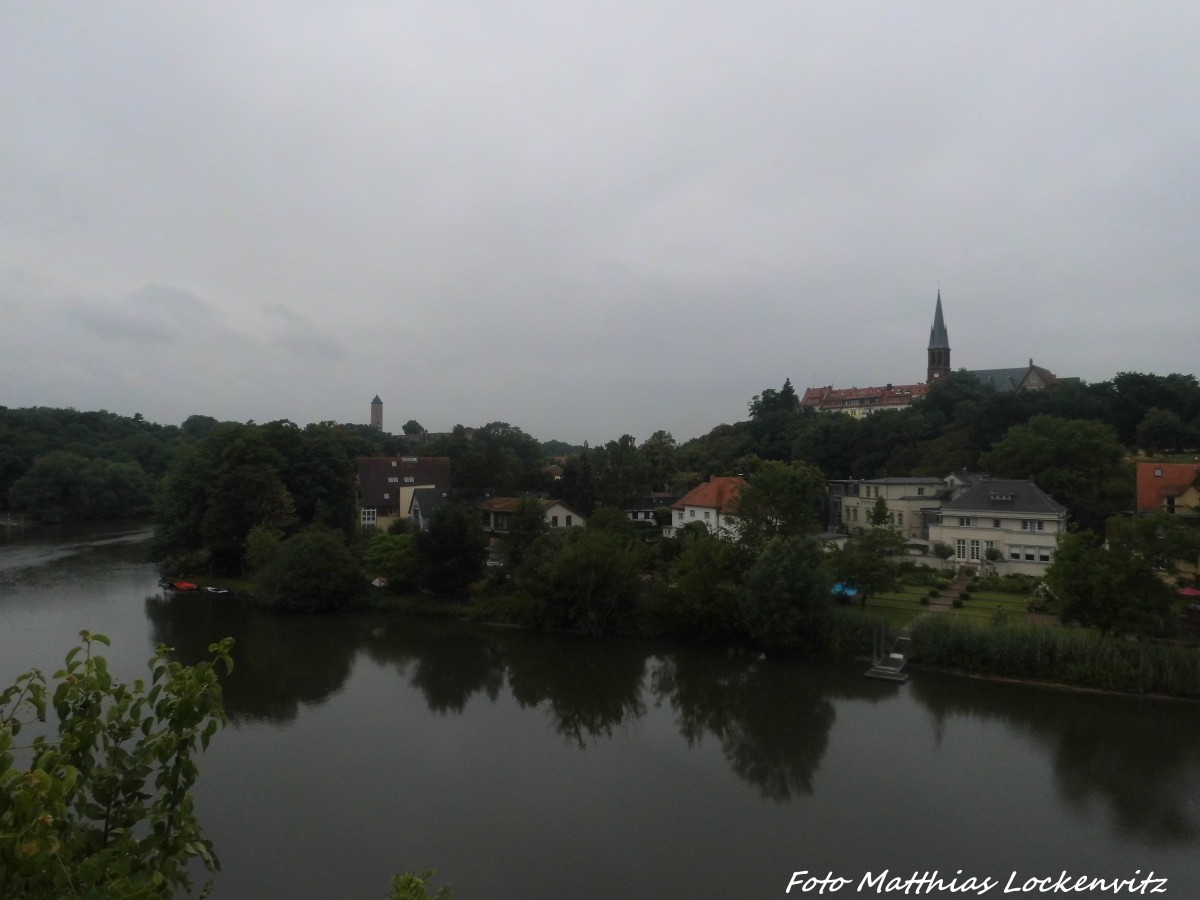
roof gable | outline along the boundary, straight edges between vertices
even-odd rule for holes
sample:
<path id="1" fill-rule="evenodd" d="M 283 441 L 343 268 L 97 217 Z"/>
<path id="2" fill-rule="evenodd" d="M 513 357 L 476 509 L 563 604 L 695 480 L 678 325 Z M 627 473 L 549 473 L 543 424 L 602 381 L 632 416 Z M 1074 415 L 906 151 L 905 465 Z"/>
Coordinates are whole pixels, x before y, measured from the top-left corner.
<path id="1" fill-rule="evenodd" d="M 1200 463 L 1164 463 L 1138 462 L 1136 474 L 1136 508 L 1138 513 L 1151 513 L 1163 509 L 1164 497 L 1179 497 L 1200 480 Z"/>
<path id="2" fill-rule="evenodd" d="M 717 510 L 723 513 L 733 514 L 736 510 L 737 493 L 746 482 L 741 476 L 712 476 L 709 481 L 694 488 L 672 505 L 672 509 L 682 509 L 690 506 Z"/>
<path id="3" fill-rule="evenodd" d="M 956 498 L 943 504 L 942 509 L 948 511 L 971 511 L 1016 512 L 1062 516 L 1067 513 L 1067 509 L 1031 481 L 1011 479 L 989 479 L 979 480 Z"/>

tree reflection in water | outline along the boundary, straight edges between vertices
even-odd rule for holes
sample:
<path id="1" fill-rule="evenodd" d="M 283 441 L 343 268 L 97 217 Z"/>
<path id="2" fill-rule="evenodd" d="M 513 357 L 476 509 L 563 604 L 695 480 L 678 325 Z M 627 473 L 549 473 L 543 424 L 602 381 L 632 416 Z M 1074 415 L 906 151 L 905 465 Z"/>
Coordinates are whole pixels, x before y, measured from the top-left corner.
<path id="1" fill-rule="evenodd" d="M 690 745 L 700 742 L 707 732 L 718 740 L 734 772 L 757 788 L 764 797 L 781 802 L 812 793 L 812 779 L 825 752 L 835 713 L 822 685 L 824 678 L 815 678 L 805 668 L 781 664 L 759 656 L 733 652 L 724 654 L 688 649 L 674 651 L 657 665 L 652 674 L 653 691 L 676 711 L 679 729 Z"/>
<path id="2" fill-rule="evenodd" d="M 1094 694 L 924 676 L 910 682 L 917 700 L 930 710 L 939 734 L 953 716 L 997 720 L 1041 742 L 1051 754 L 1060 796 L 1081 815 L 1089 814 L 1098 801 L 1109 810 L 1116 833 L 1152 845 L 1193 843 L 1200 835 L 1200 721 L 1192 703 Z M 1122 706 L 1118 715 L 1113 715 L 1114 703 Z"/>

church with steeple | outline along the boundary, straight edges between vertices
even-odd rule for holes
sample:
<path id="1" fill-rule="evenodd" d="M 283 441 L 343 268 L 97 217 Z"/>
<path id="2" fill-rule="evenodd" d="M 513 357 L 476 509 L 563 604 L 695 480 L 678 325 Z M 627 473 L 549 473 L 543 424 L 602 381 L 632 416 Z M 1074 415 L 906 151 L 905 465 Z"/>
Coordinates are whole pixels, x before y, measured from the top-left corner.
<path id="1" fill-rule="evenodd" d="M 884 410 L 905 408 L 918 398 L 926 395 L 933 384 L 948 377 L 951 372 L 951 351 L 939 288 L 927 351 L 926 382 L 914 384 L 891 384 L 861 388 L 838 389 L 831 386 L 808 388 L 801 401 L 801 405 L 821 411 L 837 411 L 860 418 Z M 1002 392 L 1034 390 L 1046 387 L 1059 379 L 1053 372 L 1035 365 L 1031 358 L 1027 366 L 1003 369 L 965 370 L 984 384 Z"/>

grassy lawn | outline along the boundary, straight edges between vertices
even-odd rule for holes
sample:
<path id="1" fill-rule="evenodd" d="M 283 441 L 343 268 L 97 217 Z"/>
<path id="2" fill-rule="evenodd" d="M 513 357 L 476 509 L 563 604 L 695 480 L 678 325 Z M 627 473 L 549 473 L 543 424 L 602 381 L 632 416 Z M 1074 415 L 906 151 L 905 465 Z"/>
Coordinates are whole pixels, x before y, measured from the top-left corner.
<path id="1" fill-rule="evenodd" d="M 929 587 L 904 586 L 901 590 L 879 594 L 871 599 L 866 606 L 869 610 L 885 617 L 891 627 L 901 628 L 917 616 L 929 611 L 931 606 L 921 604 L 921 598 L 928 597 Z M 957 615 L 981 621 L 991 621 L 1001 609 L 1009 616 L 1015 619 L 1025 615 L 1026 594 L 991 591 L 979 591 L 972 594 L 962 607 L 948 611 L 941 611 L 937 614 Z"/>

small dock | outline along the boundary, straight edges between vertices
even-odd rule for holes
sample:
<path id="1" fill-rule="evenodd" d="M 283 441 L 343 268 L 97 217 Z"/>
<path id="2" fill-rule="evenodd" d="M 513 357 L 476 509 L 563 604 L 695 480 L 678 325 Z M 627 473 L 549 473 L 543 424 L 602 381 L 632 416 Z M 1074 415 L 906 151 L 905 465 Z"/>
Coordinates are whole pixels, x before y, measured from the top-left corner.
<path id="1" fill-rule="evenodd" d="M 875 654 L 875 661 L 871 668 L 865 673 L 867 677 L 898 683 L 905 683 L 908 679 L 908 674 L 902 671 L 907 661 L 910 639 L 908 629 L 904 629 L 896 638 L 890 651 L 884 652 L 884 641 L 882 637 Z"/>

